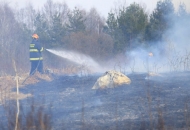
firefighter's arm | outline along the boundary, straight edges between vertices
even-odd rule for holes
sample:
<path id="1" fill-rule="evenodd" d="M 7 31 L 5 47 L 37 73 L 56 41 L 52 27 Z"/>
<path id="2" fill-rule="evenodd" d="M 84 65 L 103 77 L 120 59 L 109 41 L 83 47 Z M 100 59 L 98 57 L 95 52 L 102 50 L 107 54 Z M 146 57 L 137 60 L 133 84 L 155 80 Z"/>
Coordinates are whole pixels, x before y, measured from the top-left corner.
<path id="1" fill-rule="evenodd" d="M 36 47 L 39 52 L 41 52 L 45 49 L 39 44 L 41 43 L 37 43 L 36 46 Z"/>
<path id="2" fill-rule="evenodd" d="M 40 52 L 44 51 L 44 49 L 45 48 L 41 47 Z"/>

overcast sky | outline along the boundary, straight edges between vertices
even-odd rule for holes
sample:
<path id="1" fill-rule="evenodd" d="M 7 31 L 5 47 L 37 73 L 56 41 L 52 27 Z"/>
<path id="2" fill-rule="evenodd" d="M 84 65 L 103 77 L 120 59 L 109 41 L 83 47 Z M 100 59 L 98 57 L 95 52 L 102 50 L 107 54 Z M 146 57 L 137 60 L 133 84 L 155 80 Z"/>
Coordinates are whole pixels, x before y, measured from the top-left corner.
<path id="1" fill-rule="evenodd" d="M 100 14 L 101 15 L 107 17 L 108 11 L 109 13 L 112 7 L 113 9 L 115 5 L 118 5 L 118 3 L 124 3 L 124 1 L 125 1 L 127 5 L 129 5 L 134 2 L 144 5 L 146 5 L 146 10 L 147 12 L 151 12 L 156 6 L 156 4 L 158 0 L 57 0 L 53 0 L 53 2 L 66 2 L 70 9 L 72 9 L 76 6 L 84 9 L 87 11 L 88 11 L 93 7 L 95 7 Z M 15 6 L 17 2 L 17 5 L 18 7 L 22 7 L 26 5 L 30 2 L 35 8 L 41 8 L 47 0 L 7 0 L 6 1 L 9 1 L 10 4 Z M 190 12 L 190 0 L 172 0 L 174 4 L 175 8 L 177 8 L 180 2 L 185 3 L 186 7 L 188 12 Z M 5 0 L 1 0 L 0 1 L 5 1 Z"/>

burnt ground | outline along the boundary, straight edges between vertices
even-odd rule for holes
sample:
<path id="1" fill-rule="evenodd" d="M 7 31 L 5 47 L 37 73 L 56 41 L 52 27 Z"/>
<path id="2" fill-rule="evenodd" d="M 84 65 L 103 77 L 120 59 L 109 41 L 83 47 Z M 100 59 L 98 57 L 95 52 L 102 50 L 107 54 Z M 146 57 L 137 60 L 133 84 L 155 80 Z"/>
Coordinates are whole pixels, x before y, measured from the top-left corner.
<path id="1" fill-rule="evenodd" d="M 190 103 L 190 72 L 180 72 L 176 73 L 166 73 L 159 76 L 154 76 L 147 79 L 146 74 L 131 74 L 127 75 L 132 81 L 130 85 L 124 85 L 114 89 L 110 89 L 103 91 L 97 91 L 91 89 L 97 79 L 101 75 L 76 76 L 78 75 L 68 76 L 64 75 L 55 77 L 53 81 L 42 81 L 38 83 L 26 86 L 20 89 L 20 92 L 27 94 L 29 93 L 34 96 L 21 100 L 22 108 L 27 112 L 32 101 L 36 107 L 43 106 L 44 109 L 51 117 L 52 126 L 54 130 L 58 130 L 65 129 L 72 130 L 87 129 L 92 130 L 94 129 L 103 130 L 107 129 L 112 130 L 126 130 L 165 129 L 188 129 L 190 126 L 190 111 L 189 107 Z"/>

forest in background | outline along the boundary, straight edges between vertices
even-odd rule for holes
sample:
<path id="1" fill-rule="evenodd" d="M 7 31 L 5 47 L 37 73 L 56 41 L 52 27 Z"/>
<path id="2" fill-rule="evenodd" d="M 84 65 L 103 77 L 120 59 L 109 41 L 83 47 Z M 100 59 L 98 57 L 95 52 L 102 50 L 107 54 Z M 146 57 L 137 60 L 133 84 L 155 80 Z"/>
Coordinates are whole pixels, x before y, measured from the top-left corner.
<path id="1" fill-rule="evenodd" d="M 23 73 L 28 73 L 30 68 L 29 55 L 29 45 L 31 41 L 31 37 L 33 33 L 37 33 L 40 37 L 40 41 L 45 48 L 71 50 L 87 55 L 99 62 L 104 62 L 118 56 L 125 55 L 138 48 L 142 48 L 147 50 L 151 50 L 151 48 L 159 47 L 171 41 L 171 39 L 175 40 L 176 35 L 180 35 L 184 33 L 182 37 L 184 44 L 188 44 L 186 40 L 190 33 L 190 13 L 186 11 L 186 7 L 182 2 L 179 6 L 178 10 L 175 10 L 171 0 L 158 1 L 155 9 L 149 15 L 143 6 L 137 3 L 133 3 L 129 5 L 122 4 L 118 7 L 109 11 L 107 19 L 103 17 L 98 13 L 98 9 L 93 8 L 89 11 L 75 7 L 73 10 L 69 9 L 67 3 L 56 3 L 51 0 L 47 0 L 43 8 L 36 10 L 31 4 L 21 9 L 11 8 L 7 2 L 0 2 L 0 50 L 1 48 L 0 55 L 1 60 L 0 65 L 0 76 L 5 75 L 15 75 L 13 64 L 15 60 L 18 72 Z M 44 58 L 44 67 L 63 68 L 66 66 L 67 62 L 54 55 L 50 54 L 46 50 L 43 54 Z M 176 44 L 181 45 L 183 41 L 180 41 Z M 159 49 L 160 53 L 164 53 L 162 49 Z"/>

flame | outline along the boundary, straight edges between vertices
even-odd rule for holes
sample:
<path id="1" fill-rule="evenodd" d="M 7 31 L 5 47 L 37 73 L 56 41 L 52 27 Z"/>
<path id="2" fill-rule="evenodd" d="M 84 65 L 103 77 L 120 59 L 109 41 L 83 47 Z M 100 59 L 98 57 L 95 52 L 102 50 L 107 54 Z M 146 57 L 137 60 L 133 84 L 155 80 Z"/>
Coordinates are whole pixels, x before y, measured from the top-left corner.
<path id="1" fill-rule="evenodd" d="M 148 55 L 152 57 L 153 55 L 153 53 L 151 51 Z"/>

